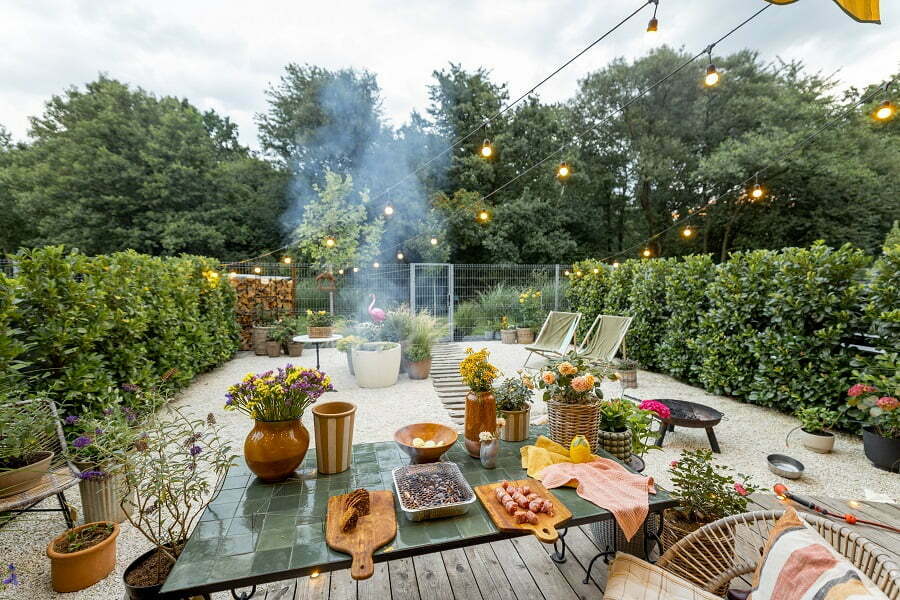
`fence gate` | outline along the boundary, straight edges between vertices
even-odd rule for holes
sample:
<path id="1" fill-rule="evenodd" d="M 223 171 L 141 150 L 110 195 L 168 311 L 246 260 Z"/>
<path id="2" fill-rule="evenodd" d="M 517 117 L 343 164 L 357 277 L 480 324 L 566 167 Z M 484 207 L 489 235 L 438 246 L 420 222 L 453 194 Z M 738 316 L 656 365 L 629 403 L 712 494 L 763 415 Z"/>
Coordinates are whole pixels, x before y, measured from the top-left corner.
<path id="1" fill-rule="evenodd" d="M 454 321 L 453 309 L 454 269 L 453 264 L 437 263 L 414 263 L 410 265 L 409 282 L 409 302 L 410 308 L 413 313 L 423 310 L 427 310 L 434 316 L 440 319 L 446 319 L 448 326 L 447 337 L 453 341 Z"/>

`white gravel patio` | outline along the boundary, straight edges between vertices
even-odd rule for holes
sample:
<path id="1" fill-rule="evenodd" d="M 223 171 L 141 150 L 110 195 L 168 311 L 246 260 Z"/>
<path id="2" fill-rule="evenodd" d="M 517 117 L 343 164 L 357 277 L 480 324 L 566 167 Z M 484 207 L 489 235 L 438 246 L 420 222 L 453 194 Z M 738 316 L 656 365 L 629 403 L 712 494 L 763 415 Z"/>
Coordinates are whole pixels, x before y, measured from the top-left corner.
<path id="1" fill-rule="evenodd" d="M 717 459 L 750 476 L 757 485 L 768 489 L 781 480 L 767 470 L 765 456 L 774 452 L 787 453 L 805 463 L 807 473 L 801 480 L 786 483 L 795 491 L 844 499 L 871 498 L 873 493 L 896 501 L 900 496 L 900 476 L 876 470 L 864 456 L 860 438 L 839 434 L 833 453 L 819 456 L 795 443 L 785 447 L 785 436 L 797 423 L 791 416 L 708 393 L 665 376 L 641 371 L 638 376 L 639 387 L 627 392 L 639 398 L 675 398 L 700 402 L 726 413 L 726 419 L 715 429 L 722 451 Z M 395 430 L 409 423 L 428 421 L 454 425 L 434 392 L 431 380 L 411 381 L 403 375 L 394 387 L 370 390 L 359 388 L 349 373 L 344 355 L 333 349 L 321 349 L 322 368 L 331 375 L 337 391 L 326 399 L 351 401 L 358 406 L 354 442 L 390 441 Z M 28 598 L 32 600 L 62 597 L 50 590 L 49 563 L 45 555 L 46 544 L 65 527 L 59 514 L 32 513 L 21 517 L 0 530 L 0 556 L 2 564 L 15 563 L 18 569 L 22 585 L 0 592 L 0 598 Z M 275 359 L 243 352 L 219 368 L 201 376 L 177 397 L 176 403 L 201 416 L 213 411 L 239 452 L 251 423 L 241 414 L 223 411 L 223 396 L 228 386 L 248 372 L 259 372 L 291 363 L 307 366 L 315 366 L 315 351 L 310 348 L 299 358 L 282 357 Z M 121 575 L 125 567 L 150 545 L 125 523 L 118 541 L 118 569 L 91 589 L 63 596 L 74 599 L 110 599 L 122 597 Z M 680 429 L 667 435 L 664 449 L 647 454 L 645 472 L 665 487 L 668 482 L 667 466 L 684 448 L 709 447 L 703 429 Z M 487 347 L 492 353 L 492 360 L 508 375 L 514 375 L 527 355 L 523 347 L 492 342 L 462 343 L 476 348 Z M 606 382 L 602 387 L 607 398 L 621 394 L 620 384 Z M 76 488 L 67 493 L 74 506 L 81 508 Z M 536 402 L 533 417 L 545 413 L 542 402 Z M 313 428 L 309 414 L 303 419 L 309 429 Z"/>

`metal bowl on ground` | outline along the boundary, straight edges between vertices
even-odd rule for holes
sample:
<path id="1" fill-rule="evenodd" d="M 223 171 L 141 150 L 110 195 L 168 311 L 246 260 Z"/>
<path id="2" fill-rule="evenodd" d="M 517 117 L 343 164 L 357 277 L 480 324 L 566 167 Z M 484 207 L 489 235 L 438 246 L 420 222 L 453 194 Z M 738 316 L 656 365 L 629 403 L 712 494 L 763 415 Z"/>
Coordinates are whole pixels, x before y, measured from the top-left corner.
<path id="1" fill-rule="evenodd" d="M 770 470 L 777 475 L 790 479 L 799 479 L 803 474 L 805 469 L 803 464 L 799 461 L 786 455 L 780 454 L 770 454 L 767 458 L 768 466 Z"/>
<path id="2" fill-rule="evenodd" d="M 412 464 L 417 464 L 438 462 L 443 454 L 449 450 L 457 440 L 458 436 L 457 432 L 446 426 L 434 423 L 418 423 L 405 426 L 395 432 L 394 439 L 397 444 L 410 458 Z M 413 442 L 417 438 L 426 442 L 433 441 L 434 445 L 430 447 L 422 446 L 415 446 Z"/>

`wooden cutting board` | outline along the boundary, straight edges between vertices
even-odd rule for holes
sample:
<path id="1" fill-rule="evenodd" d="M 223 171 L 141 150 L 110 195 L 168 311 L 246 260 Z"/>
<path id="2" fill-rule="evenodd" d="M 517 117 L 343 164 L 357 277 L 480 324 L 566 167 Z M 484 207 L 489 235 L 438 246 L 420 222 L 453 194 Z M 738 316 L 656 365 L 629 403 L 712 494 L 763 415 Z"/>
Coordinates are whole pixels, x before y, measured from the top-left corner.
<path id="1" fill-rule="evenodd" d="M 500 482 L 478 486 L 473 489 L 498 529 L 509 532 L 522 531 L 531 531 L 540 540 L 545 543 L 554 543 L 559 537 L 556 527 L 568 521 L 572 516 L 571 512 L 551 493 L 538 481 L 533 478 L 509 482 L 518 487 L 528 486 L 535 493 L 553 503 L 555 515 L 551 516 L 544 513 L 538 513 L 538 524 L 517 523 L 512 515 L 508 514 L 496 497 L 494 490 L 498 487 Z"/>
<path id="2" fill-rule="evenodd" d="M 352 558 L 351 575 L 354 580 L 370 579 L 374 572 L 373 554 L 377 549 L 391 541 L 396 536 L 397 526 L 393 495 L 392 491 L 371 491 L 370 496 L 370 514 L 359 519 L 355 528 L 347 533 L 340 530 L 340 519 L 345 509 L 346 495 L 331 496 L 328 501 L 326 523 L 326 541 L 329 547 L 337 551 L 350 554 Z"/>

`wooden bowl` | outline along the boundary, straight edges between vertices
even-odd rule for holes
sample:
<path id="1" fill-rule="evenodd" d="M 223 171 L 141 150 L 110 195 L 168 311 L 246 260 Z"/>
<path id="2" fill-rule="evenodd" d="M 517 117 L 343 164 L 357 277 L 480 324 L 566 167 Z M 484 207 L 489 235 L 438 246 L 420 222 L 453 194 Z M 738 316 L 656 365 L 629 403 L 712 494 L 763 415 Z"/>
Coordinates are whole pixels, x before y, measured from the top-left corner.
<path id="1" fill-rule="evenodd" d="M 454 430 L 441 424 L 431 423 L 419 423 L 406 426 L 396 431 L 394 435 L 395 442 L 410 458 L 412 464 L 430 463 L 439 461 L 442 455 L 456 442 L 458 435 Z M 417 437 L 425 441 L 432 440 L 437 444 L 431 448 L 413 446 L 413 441 Z"/>

